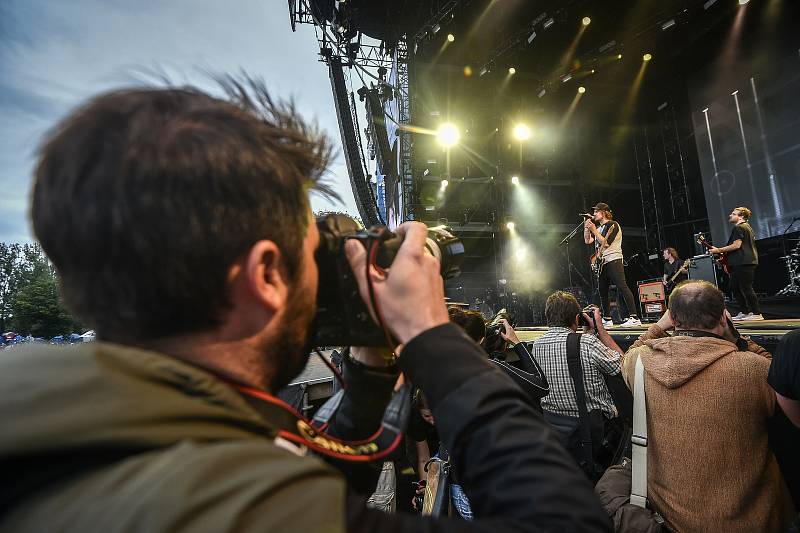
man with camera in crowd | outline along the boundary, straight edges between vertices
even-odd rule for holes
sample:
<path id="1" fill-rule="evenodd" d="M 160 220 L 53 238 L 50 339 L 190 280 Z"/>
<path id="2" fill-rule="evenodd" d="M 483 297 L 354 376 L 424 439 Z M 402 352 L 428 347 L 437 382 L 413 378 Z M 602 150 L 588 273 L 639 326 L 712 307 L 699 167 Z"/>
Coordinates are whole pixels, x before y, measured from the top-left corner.
<path id="1" fill-rule="evenodd" d="M 590 414 L 592 443 L 594 449 L 601 443 L 605 428 L 605 421 L 615 418 L 618 414 L 615 404 L 604 377 L 620 374 L 623 352 L 604 327 L 600 309 L 594 306 L 583 312 L 573 294 L 558 290 L 547 298 L 545 309 L 548 331 L 533 343 L 532 355 L 540 365 L 550 385 L 550 393 L 541 399 L 545 418 L 560 434 L 568 449 L 579 463 L 585 463 L 585 468 L 593 468 L 588 459 L 583 456 L 578 400 L 568 364 L 568 337 L 578 331 L 580 324 L 584 324 L 584 333 L 578 340 L 578 354 L 582 371 L 586 410 Z"/>
<path id="2" fill-rule="evenodd" d="M 633 344 L 625 356 L 623 374 L 626 383 L 633 391 L 637 358 L 642 359 L 647 410 L 648 499 L 672 531 L 700 531 L 709 530 L 744 533 L 753 531 L 784 532 L 791 519 L 793 506 L 769 442 L 766 423 L 776 410 L 776 400 L 767 380 L 770 364 L 770 354 L 751 340 L 741 337 L 730 319 L 723 293 L 711 283 L 700 279 L 682 282 L 670 295 L 668 311 Z"/>
<path id="3" fill-rule="evenodd" d="M 469 524 L 365 510 L 362 499 L 350 498 L 343 475 L 305 451 L 315 442 L 333 442 L 313 431 L 304 447 L 291 440 L 302 421 L 277 410 L 273 395 L 305 366 L 318 286 L 317 248 L 319 237 L 307 199 L 327 165 L 328 146 L 289 107 L 275 102 L 259 83 L 226 82 L 227 101 L 193 89 L 131 89 L 101 95 L 66 117 L 41 148 L 33 190 L 31 214 L 35 233 L 60 275 L 65 302 L 98 336 L 98 342 L 68 348 L 34 347 L 5 354 L 0 362 L 0 416 L 9 430 L 0 435 L 0 454 L 6 479 L 0 497 L 0 531 L 63 531 L 479 531 L 601 531 L 611 527 L 585 479 L 514 382 L 488 362 L 481 349 L 448 320 L 438 261 L 425 253 L 426 227 L 415 222 L 397 228 L 402 244 L 388 272 L 372 271 L 368 290 L 366 250 L 359 242 L 350 239 L 344 249 L 365 302 L 372 293 L 389 332 L 400 344 L 396 366 L 424 391 L 477 519 Z M 352 369 L 347 404 L 331 421 L 333 435 L 348 440 L 367 439 L 381 423 L 364 388 L 382 373 L 390 375 L 372 389 L 387 396 L 397 369 L 369 356 L 344 362 Z"/>

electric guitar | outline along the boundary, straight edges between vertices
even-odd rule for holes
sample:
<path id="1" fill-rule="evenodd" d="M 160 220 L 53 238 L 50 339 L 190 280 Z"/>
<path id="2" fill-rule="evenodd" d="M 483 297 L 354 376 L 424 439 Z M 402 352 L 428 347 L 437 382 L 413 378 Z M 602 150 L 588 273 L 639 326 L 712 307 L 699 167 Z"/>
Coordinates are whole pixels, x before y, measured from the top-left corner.
<path id="1" fill-rule="evenodd" d="M 665 287 L 667 292 L 671 292 L 675 285 L 675 281 L 682 273 L 679 271 L 682 269 L 688 269 L 691 263 L 691 260 L 686 260 L 678 271 L 668 279 L 665 283 Z"/>
<path id="2" fill-rule="evenodd" d="M 714 254 L 714 260 L 722 269 L 726 274 L 730 275 L 730 268 L 727 259 L 726 255 L 724 253 Z M 698 235 L 697 242 L 702 245 L 709 250 L 714 247 L 707 241 L 703 235 Z"/>

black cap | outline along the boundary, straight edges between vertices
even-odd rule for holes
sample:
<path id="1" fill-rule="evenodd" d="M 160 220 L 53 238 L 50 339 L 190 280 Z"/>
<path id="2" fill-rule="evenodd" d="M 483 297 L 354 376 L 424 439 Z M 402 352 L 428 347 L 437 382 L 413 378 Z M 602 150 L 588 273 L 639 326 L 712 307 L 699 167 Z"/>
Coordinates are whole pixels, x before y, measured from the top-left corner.
<path id="1" fill-rule="evenodd" d="M 601 202 L 600 202 L 591 208 L 592 211 L 604 211 L 611 212 L 611 210 L 608 204 Z"/>

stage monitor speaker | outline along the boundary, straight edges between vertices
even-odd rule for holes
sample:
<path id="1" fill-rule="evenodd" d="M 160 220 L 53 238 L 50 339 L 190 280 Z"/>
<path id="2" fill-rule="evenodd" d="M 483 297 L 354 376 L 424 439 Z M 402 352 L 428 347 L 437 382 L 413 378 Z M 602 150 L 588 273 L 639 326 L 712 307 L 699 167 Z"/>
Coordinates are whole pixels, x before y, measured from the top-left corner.
<path id="1" fill-rule="evenodd" d="M 694 280 L 705 280 L 718 287 L 718 283 L 716 273 L 716 267 L 712 255 L 708 254 L 702 254 L 691 258 L 688 270 L 688 278 Z"/>

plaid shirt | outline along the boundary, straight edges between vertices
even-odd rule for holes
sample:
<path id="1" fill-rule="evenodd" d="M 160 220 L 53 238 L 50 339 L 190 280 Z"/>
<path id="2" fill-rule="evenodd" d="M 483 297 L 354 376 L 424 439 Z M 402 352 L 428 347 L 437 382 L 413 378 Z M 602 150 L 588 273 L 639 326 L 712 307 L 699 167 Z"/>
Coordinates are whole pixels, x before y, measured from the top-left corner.
<path id="1" fill-rule="evenodd" d="M 575 389 L 569 373 L 566 345 L 568 335 L 572 330 L 561 327 L 550 327 L 545 335 L 536 340 L 533 344 L 532 354 L 542 368 L 550 386 L 550 393 L 541 400 L 542 409 L 561 415 L 579 417 Z M 621 371 L 621 357 L 619 353 L 604 345 L 595 335 L 583 334 L 580 340 L 580 357 L 587 400 L 587 410 L 600 409 L 610 418 L 617 417 L 617 411 L 602 374 L 615 375 Z"/>

